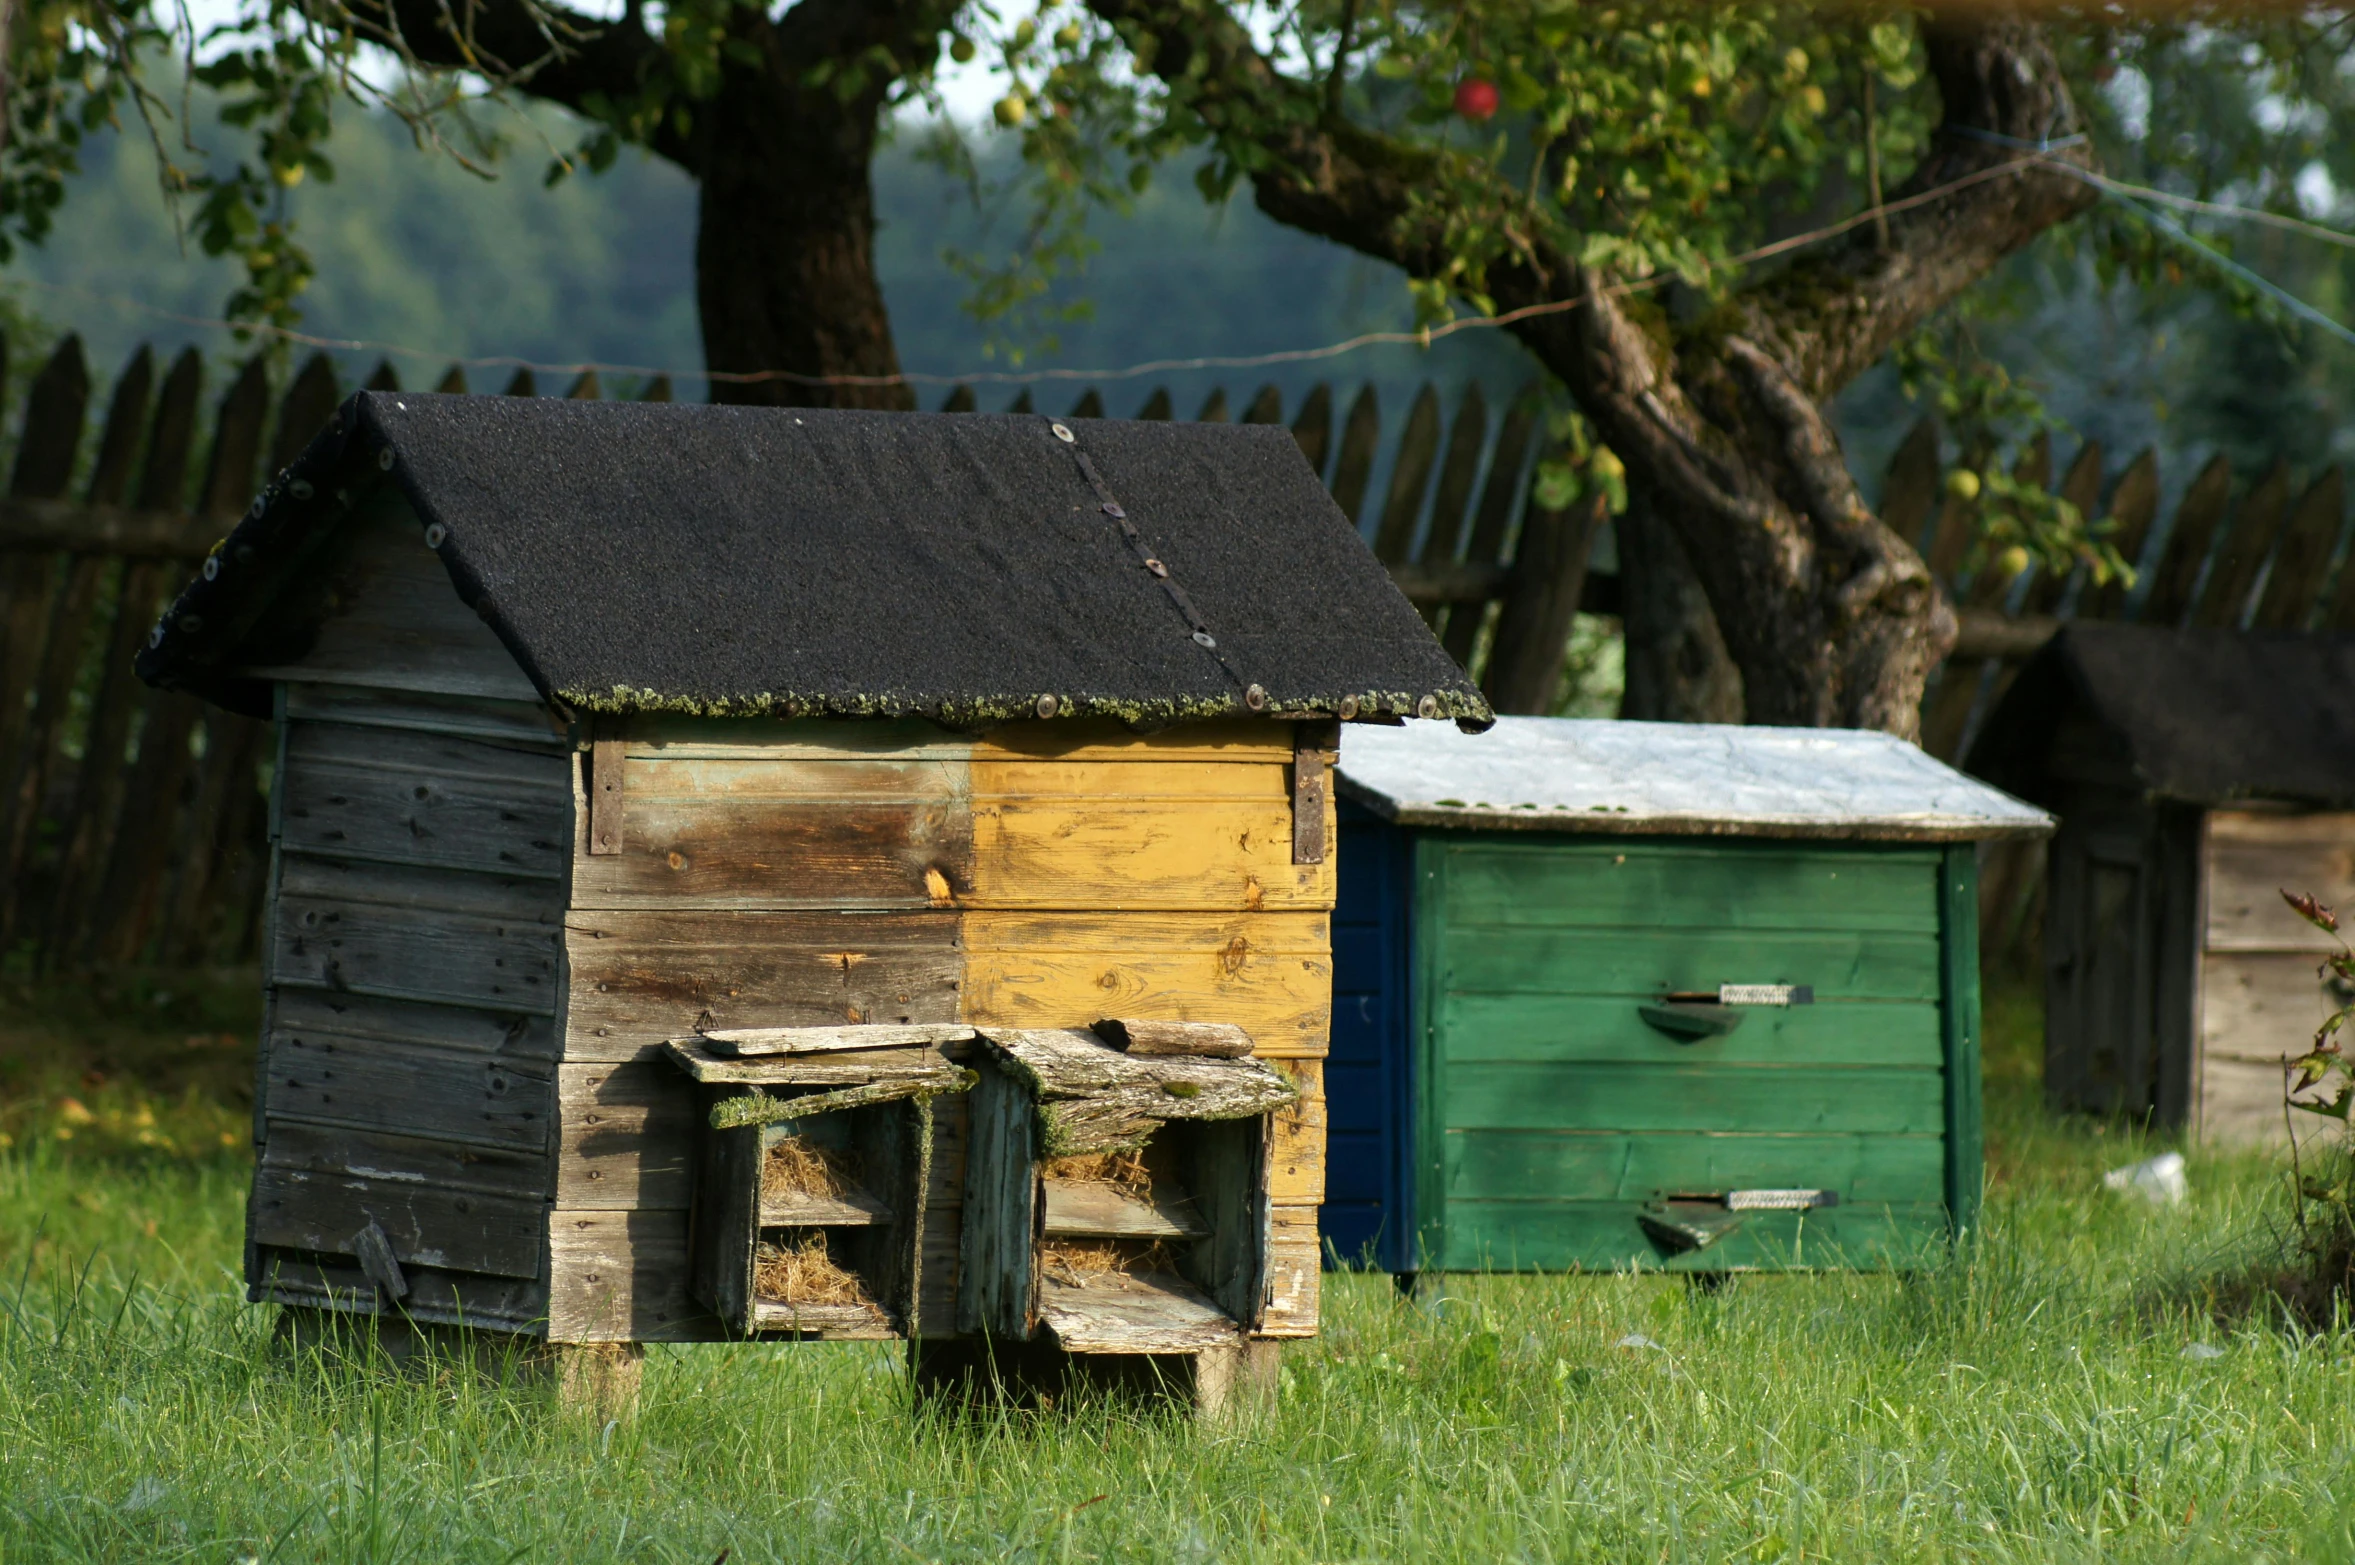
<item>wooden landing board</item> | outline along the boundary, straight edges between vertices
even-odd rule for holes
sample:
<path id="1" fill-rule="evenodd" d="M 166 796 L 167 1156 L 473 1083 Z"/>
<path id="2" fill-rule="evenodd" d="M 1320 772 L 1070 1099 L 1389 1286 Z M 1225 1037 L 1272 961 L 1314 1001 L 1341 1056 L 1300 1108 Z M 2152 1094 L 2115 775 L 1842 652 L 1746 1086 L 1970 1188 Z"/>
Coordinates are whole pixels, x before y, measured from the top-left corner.
<path id="1" fill-rule="evenodd" d="M 1159 1272 L 1142 1276 L 1110 1271 L 1077 1283 L 1046 1277 L 1040 1284 L 1039 1321 L 1064 1350 L 1075 1353 L 1186 1353 L 1233 1345 L 1241 1336 L 1235 1323 L 1196 1289 L 1177 1277 Z"/>
<path id="2" fill-rule="evenodd" d="M 711 1055 L 748 1059 L 881 1049 L 936 1046 L 970 1042 L 975 1036 L 973 1028 L 959 1024 L 927 1024 L 904 1026 L 877 1024 L 821 1027 L 725 1030 L 697 1033 L 696 1039 Z"/>
<path id="3" fill-rule="evenodd" d="M 902 1334 L 894 1330 L 886 1313 L 872 1304 L 803 1305 L 762 1297 L 754 1302 L 753 1321 L 755 1331 L 788 1333 L 820 1340 L 843 1341 L 896 1339 Z"/>
<path id="4" fill-rule="evenodd" d="M 853 1189 L 832 1196 L 810 1193 L 764 1194 L 758 1214 L 761 1227 L 815 1227 L 870 1226 L 891 1221 L 891 1211 L 883 1201 L 866 1191 Z"/>
<path id="5" fill-rule="evenodd" d="M 1209 1232 L 1189 1200 L 1141 1199 L 1120 1187 L 1104 1182 L 1064 1180 L 1050 1176 L 1042 1180 L 1044 1204 L 1041 1232 L 1046 1236 L 1103 1237 L 1193 1240 Z"/>

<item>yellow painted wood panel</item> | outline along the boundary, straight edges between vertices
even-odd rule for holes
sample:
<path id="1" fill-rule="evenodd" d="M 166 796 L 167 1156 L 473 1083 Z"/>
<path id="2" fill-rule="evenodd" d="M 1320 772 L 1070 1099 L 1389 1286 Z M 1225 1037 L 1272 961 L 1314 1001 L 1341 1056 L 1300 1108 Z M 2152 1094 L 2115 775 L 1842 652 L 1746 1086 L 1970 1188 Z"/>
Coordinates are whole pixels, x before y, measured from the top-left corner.
<path id="1" fill-rule="evenodd" d="M 1106 1017 L 1235 1023 L 1252 1034 L 1256 1052 L 1267 1058 L 1321 1058 L 1330 1034 L 1332 972 L 1326 920 L 1322 914 L 1277 914 L 1235 918 L 1080 913 L 1061 916 L 975 911 L 963 915 L 965 963 L 960 1016 L 967 1021 L 1038 1027 L 1084 1027 Z"/>
<path id="2" fill-rule="evenodd" d="M 1285 1062 L 1281 1067 L 1301 1088 L 1301 1098 L 1272 1116 L 1270 1156 L 1269 1201 L 1276 1206 L 1319 1205 L 1324 1195 L 1328 1118 L 1323 1086 L 1323 1061 L 1302 1059 Z"/>
<path id="3" fill-rule="evenodd" d="M 1220 759 L 1290 764 L 1294 725 L 1286 720 L 1245 718 L 1182 724 L 1150 733 L 1139 734 L 1110 719 L 1069 719 L 1012 723 L 990 729 L 972 741 L 970 756 L 977 764 L 1000 760 L 1045 759 L 1080 761 Z"/>
<path id="4" fill-rule="evenodd" d="M 1322 1251 L 1315 1206 L 1275 1206 L 1270 1208 L 1268 1282 L 1268 1300 L 1258 1335 L 1268 1337 L 1308 1337 L 1317 1334 L 1320 1299 Z"/>
<path id="5" fill-rule="evenodd" d="M 1139 807 L 1128 801 L 1154 800 L 1153 806 L 1180 800 L 1221 801 L 1247 799 L 1289 807 L 1289 760 L 1280 763 L 1253 757 L 1237 760 L 1172 755 L 1111 760 L 1001 760 L 976 762 L 967 769 L 977 801 L 1060 799 L 1100 804 L 1113 810 Z"/>
<path id="6" fill-rule="evenodd" d="M 967 907 L 1239 911 L 1329 909 L 1333 902 L 1332 864 L 1293 865 L 1289 800 L 1214 802 L 1182 801 L 989 801 L 977 796 L 973 818 L 973 886 L 957 903 Z"/>

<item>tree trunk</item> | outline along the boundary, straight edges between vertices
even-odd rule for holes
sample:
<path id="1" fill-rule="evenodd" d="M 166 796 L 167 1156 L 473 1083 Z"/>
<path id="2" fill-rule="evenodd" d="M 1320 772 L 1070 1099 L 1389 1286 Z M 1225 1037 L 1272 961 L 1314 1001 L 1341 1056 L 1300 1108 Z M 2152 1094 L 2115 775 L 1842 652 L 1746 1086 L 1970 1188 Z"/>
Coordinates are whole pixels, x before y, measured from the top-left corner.
<path id="1" fill-rule="evenodd" d="M 1625 685 L 1620 716 L 1626 720 L 1739 723 L 1744 717 L 1742 678 L 1727 651 L 1705 591 L 1672 527 L 1655 512 L 1650 497 L 1631 485 L 1628 510 L 1616 520 L 1625 654 Z"/>
<path id="2" fill-rule="evenodd" d="M 828 87 L 810 88 L 761 68 L 733 67 L 699 127 L 699 224 L 696 255 L 698 304 L 707 365 L 715 373 L 790 370 L 804 376 L 893 376 L 900 370 L 885 299 L 874 269 L 875 210 L 870 170 L 882 107 L 880 92 L 846 101 Z M 745 382 L 713 381 L 713 401 L 775 405 L 910 409 L 916 404 L 906 384 L 833 385 L 780 378 Z"/>

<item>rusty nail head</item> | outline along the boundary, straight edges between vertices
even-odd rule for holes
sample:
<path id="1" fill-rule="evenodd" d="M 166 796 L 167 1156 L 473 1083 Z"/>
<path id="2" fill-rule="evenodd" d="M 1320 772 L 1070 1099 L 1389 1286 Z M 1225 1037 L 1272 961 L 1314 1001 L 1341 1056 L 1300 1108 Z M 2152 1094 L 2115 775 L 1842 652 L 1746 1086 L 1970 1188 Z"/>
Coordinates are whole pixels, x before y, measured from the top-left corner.
<path id="1" fill-rule="evenodd" d="M 1197 630 L 1192 633 L 1192 639 L 1203 648 L 1215 650 L 1217 644 L 1214 637 L 1208 632 L 1204 630 Z"/>
<path id="2" fill-rule="evenodd" d="M 1359 710 L 1359 702 L 1355 696 L 1346 696 L 1340 702 L 1337 711 L 1338 718 L 1345 721 L 1355 719 Z"/>
<path id="3" fill-rule="evenodd" d="M 1058 696 L 1049 692 L 1038 697 L 1035 707 L 1037 715 L 1042 719 L 1054 717 L 1060 709 L 1061 703 Z"/>
<path id="4" fill-rule="evenodd" d="M 1063 424 L 1058 422 L 1051 425 L 1052 432 L 1056 438 L 1068 444 L 1076 442 L 1073 433 Z"/>
<path id="5" fill-rule="evenodd" d="M 1440 705 L 1435 695 L 1427 694 L 1419 700 L 1416 709 L 1417 716 L 1424 719 L 1436 719 L 1440 714 Z"/>
<path id="6" fill-rule="evenodd" d="M 1145 562 L 1145 568 L 1158 578 L 1166 578 L 1168 573 L 1166 565 L 1157 558 L 1148 558 Z"/>

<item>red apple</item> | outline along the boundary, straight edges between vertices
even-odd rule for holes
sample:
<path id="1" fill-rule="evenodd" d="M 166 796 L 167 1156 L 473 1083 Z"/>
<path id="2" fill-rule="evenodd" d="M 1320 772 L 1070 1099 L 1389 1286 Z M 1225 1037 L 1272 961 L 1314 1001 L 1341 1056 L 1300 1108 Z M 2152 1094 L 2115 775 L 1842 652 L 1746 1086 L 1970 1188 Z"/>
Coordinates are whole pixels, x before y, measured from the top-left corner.
<path id="1" fill-rule="evenodd" d="M 1461 82 L 1454 93 L 1454 108 L 1459 115 L 1474 122 L 1483 122 L 1493 117 L 1500 105 L 1500 94 L 1495 84 L 1485 79 L 1474 77 Z"/>

